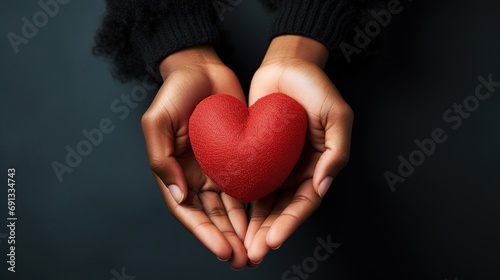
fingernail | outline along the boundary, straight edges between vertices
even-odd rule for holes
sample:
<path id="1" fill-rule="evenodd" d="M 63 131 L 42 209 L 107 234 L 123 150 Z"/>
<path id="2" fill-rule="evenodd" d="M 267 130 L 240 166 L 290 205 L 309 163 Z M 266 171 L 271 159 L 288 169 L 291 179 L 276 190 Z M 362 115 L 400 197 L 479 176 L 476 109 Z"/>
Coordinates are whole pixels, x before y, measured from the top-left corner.
<path id="1" fill-rule="evenodd" d="M 324 197 L 327 192 L 328 191 L 333 180 L 333 177 L 327 176 L 320 184 L 318 190 L 319 195 L 320 197 Z"/>
<path id="2" fill-rule="evenodd" d="M 270 248 L 273 250 L 277 250 L 281 248 L 280 247 L 283 245 L 281 243 L 280 245 L 274 248 Z"/>
<path id="3" fill-rule="evenodd" d="M 226 259 L 225 260 L 218 257 L 217 258 L 218 260 L 223 262 L 227 262 L 230 258 L 230 257 Z"/>
<path id="4" fill-rule="evenodd" d="M 262 263 L 263 259 L 262 258 L 259 262 L 255 262 L 251 261 L 250 262 L 255 265 L 258 265 Z"/>
<path id="5" fill-rule="evenodd" d="M 242 271 L 243 270 L 243 266 L 242 268 L 237 268 L 231 267 L 232 270 L 237 271 Z"/>
<path id="6" fill-rule="evenodd" d="M 179 203 L 181 202 L 183 198 L 183 194 L 180 189 L 177 185 L 172 184 L 172 185 L 167 186 L 168 189 L 173 197 L 177 203 Z"/>

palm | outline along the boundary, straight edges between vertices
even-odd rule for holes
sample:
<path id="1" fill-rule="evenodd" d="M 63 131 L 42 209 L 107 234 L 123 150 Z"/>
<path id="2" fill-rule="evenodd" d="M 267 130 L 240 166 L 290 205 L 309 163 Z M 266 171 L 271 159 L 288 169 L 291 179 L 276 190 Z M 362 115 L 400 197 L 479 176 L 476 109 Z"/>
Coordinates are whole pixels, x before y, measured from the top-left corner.
<path id="1" fill-rule="evenodd" d="M 343 167 L 348 156 L 349 146 L 350 130 L 352 122 L 352 114 L 335 87 L 321 69 L 315 65 L 297 60 L 281 60 L 263 65 L 255 74 L 250 91 L 250 105 L 263 96 L 275 92 L 282 92 L 293 98 L 303 106 L 308 116 L 308 129 L 307 138 L 300 158 L 294 169 L 283 185 L 274 193 L 258 201 L 251 204 L 249 211 L 250 221 L 245 242 L 250 260 L 259 262 L 271 248 L 279 247 L 321 204 L 321 198 L 318 194 L 318 186 L 321 179 L 330 174 L 326 170 L 334 169 L 335 174 Z"/>
<path id="2" fill-rule="evenodd" d="M 222 65 L 210 65 L 201 69 L 186 67 L 170 74 L 159 91 L 155 99 L 143 118 L 143 128 L 146 139 L 151 166 L 158 184 L 172 214 L 210 250 L 221 259 L 229 259 L 229 264 L 237 269 L 243 267 L 247 261 L 246 253 L 242 241 L 246 233 L 247 224 L 243 204 L 220 192 L 202 170 L 195 158 L 189 142 L 188 128 L 189 118 L 198 103 L 210 95 L 220 93 L 230 94 L 243 101 L 244 97 L 235 75 L 226 67 Z M 174 184 L 182 190 L 182 203 L 178 203 L 169 188 Z"/>

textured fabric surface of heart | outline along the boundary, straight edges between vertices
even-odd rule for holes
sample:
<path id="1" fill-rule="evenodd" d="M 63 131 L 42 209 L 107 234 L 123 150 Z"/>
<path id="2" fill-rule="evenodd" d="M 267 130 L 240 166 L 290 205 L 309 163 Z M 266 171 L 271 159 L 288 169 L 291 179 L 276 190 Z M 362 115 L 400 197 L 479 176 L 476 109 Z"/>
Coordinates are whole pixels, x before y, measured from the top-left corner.
<path id="1" fill-rule="evenodd" d="M 205 173 L 223 192 L 241 201 L 248 202 L 262 198 L 277 189 L 285 180 L 291 172 L 300 156 L 304 144 L 307 127 L 307 115 L 302 106 L 295 100 L 282 93 L 272 93 L 258 100 L 249 108 L 235 97 L 224 94 L 212 95 L 199 103 L 190 118 L 189 127 L 189 135 L 193 151 L 197 160 Z"/>

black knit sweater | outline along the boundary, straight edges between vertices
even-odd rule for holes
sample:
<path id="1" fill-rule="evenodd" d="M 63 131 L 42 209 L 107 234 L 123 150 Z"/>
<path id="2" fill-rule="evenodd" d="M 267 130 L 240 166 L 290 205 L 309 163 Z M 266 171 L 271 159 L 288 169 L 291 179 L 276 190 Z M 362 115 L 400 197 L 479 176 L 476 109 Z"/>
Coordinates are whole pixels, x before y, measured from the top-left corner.
<path id="1" fill-rule="evenodd" d="M 94 48 L 94 54 L 110 58 L 113 63 L 115 76 L 124 82 L 129 80 L 142 78 L 147 72 L 148 66 L 155 71 L 163 59 L 171 53 L 190 46 L 202 44 L 216 44 L 220 39 L 220 32 L 217 25 L 219 20 L 214 3 L 225 1 L 201 0 L 107 0 L 107 9 L 102 25 L 96 36 L 96 44 Z M 355 10 L 349 0 L 276 0 L 261 2 L 276 13 L 276 18 L 270 29 L 269 39 L 286 34 L 303 35 L 314 39 L 322 43 L 332 52 L 343 39 L 346 33 L 356 22 Z M 230 3 L 235 1 L 224 0 Z"/>

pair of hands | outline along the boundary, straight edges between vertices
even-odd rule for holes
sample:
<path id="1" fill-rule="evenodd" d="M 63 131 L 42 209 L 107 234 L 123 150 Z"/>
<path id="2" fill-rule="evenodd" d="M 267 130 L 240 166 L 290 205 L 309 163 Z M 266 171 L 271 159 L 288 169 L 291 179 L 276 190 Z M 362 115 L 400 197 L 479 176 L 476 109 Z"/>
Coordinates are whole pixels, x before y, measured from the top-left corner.
<path id="1" fill-rule="evenodd" d="M 253 77 L 249 95 L 249 106 L 265 95 L 277 92 L 285 93 L 300 103 L 308 114 L 308 134 L 301 158 L 291 175 L 279 189 L 268 196 L 251 203 L 247 210 L 243 203 L 221 192 L 205 174 L 197 162 L 191 149 L 188 134 L 188 121 L 197 104 L 210 95 L 222 93 L 229 94 L 246 103 L 243 91 L 235 74 L 221 62 L 211 46 L 198 46 L 180 51 L 169 56 L 159 65 L 164 82 L 151 105 L 142 118 L 142 124 L 151 168 L 168 206 L 173 215 L 221 260 L 227 261 L 233 269 L 242 269 L 245 265 L 256 267 L 270 250 L 279 248 L 292 233 L 318 208 L 333 179 L 348 161 L 349 155 L 353 113 L 322 69 L 328 57 L 328 51 L 322 44 L 306 37 L 292 35 L 278 36 L 272 41 L 261 66 Z"/>

